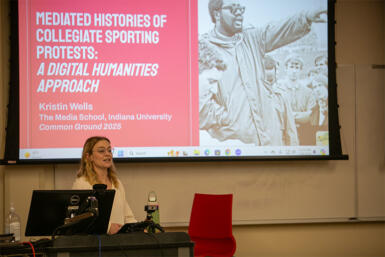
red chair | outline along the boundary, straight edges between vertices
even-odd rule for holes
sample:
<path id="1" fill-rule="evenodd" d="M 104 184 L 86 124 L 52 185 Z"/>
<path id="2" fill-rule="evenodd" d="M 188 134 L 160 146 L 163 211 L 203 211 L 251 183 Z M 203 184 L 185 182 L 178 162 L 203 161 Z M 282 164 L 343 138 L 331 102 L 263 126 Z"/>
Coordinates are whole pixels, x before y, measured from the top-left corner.
<path id="1" fill-rule="evenodd" d="M 210 194 L 202 194 L 196 193 L 194 199 L 192 207 L 188 232 L 191 239 L 195 244 L 194 249 L 194 256 L 226 257 L 231 256 L 235 253 L 236 247 L 236 242 L 232 232 L 232 205 L 233 195 L 231 194 L 218 195 Z"/>

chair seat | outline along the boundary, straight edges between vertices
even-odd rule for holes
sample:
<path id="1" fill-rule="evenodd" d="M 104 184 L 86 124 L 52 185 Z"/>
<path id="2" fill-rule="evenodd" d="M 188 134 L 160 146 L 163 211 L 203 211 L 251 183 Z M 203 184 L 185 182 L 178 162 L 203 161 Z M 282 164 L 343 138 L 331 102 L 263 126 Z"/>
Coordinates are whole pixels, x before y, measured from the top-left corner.
<path id="1" fill-rule="evenodd" d="M 194 256 L 199 256 L 222 257 L 232 257 L 235 252 L 236 248 L 235 244 L 235 240 L 232 236 L 232 238 L 224 238 L 218 239 L 208 238 L 204 238 L 196 237 L 192 236 L 191 239 L 195 244 L 194 251 Z"/>

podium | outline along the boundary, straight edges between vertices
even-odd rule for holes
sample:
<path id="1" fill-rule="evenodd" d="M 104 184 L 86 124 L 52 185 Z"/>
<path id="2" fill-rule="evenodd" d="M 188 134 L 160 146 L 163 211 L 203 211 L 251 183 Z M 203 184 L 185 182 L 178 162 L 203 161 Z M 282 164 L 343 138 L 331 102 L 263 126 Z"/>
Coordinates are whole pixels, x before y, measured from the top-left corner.
<path id="1" fill-rule="evenodd" d="M 150 233 L 137 232 L 133 233 L 108 235 L 83 235 L 61 236 L 53 240 L 51 246 L 45 247 L 39 247 L 35 249 L 38 256 L 53 257 L 96 257 L 100 256 L 107 257 L 119 257 L 123 256 L 136 257 L 154 257 L 158 256 L 177 257 L 193 257 L 193 252 L 194 244 L 187 233 L 182 232 Z M 0 256 L 4 257 L 13 256 L 32 256 L 31 249 L 24 246 L 24 249 L 18 249 L 14 248 L 12 252 L 9 248 L 6 251 L 0 247 Z"/>

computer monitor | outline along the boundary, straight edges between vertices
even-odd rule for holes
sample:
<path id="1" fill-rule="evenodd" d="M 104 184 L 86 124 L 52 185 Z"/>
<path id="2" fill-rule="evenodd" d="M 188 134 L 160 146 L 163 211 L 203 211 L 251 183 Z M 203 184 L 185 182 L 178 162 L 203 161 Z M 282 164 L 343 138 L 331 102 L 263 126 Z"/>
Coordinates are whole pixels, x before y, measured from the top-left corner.
<path id="1" fill-rule="evenodd" d="M 115 193 L 115 190 L 34 190 L 32 196 L 28 218 L 25 234 L 25 236 L 48 236 L 61 235 L 84 234 L 105 234 L 107 231 L 113 202 Z M 70 219 L 71 222 L 65 224 L 65 219 L 73 216 L 78 217 L 82 214 L 86 213 L 95 212 L 95 210 L 90 211 L 91 208 L 87 207 L 91 199 L 97 199 L 96 203 L 97 204 L 96 213 L 93 213 L 92 217 L 87 217 L 84 219 Z M 92 203 L 93 207 L 96 205 Z"/>

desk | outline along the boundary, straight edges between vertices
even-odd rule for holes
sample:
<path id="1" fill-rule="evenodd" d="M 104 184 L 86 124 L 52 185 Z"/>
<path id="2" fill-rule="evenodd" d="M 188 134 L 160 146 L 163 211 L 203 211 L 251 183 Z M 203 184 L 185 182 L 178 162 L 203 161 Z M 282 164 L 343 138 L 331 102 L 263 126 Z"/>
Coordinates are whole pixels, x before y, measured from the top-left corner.
<path id="1" fill-rule="evenodd" d="M 109 235 L 85 235 L 61 236 L 55 239 L 50 247 L 37 248 L 36 252 L 40 254 L 39 256 L 52 257 L 96 257 L 100 256 L 107 257 L 119 257 L 123 256 L 136 257 L 153 257 L 157 256 L 178 257 L 193 257 L 193 249 L 194 245 L 187 233 L 181 232 L 174 232 L 150 234 L 141 232 L 136 233 Z M 9 249 L 0 249 L 0 256 L 4 257 L 17 256 L 32 256 L 31 249 L 24 246 L 20 245 L 24 249 Z"/>

